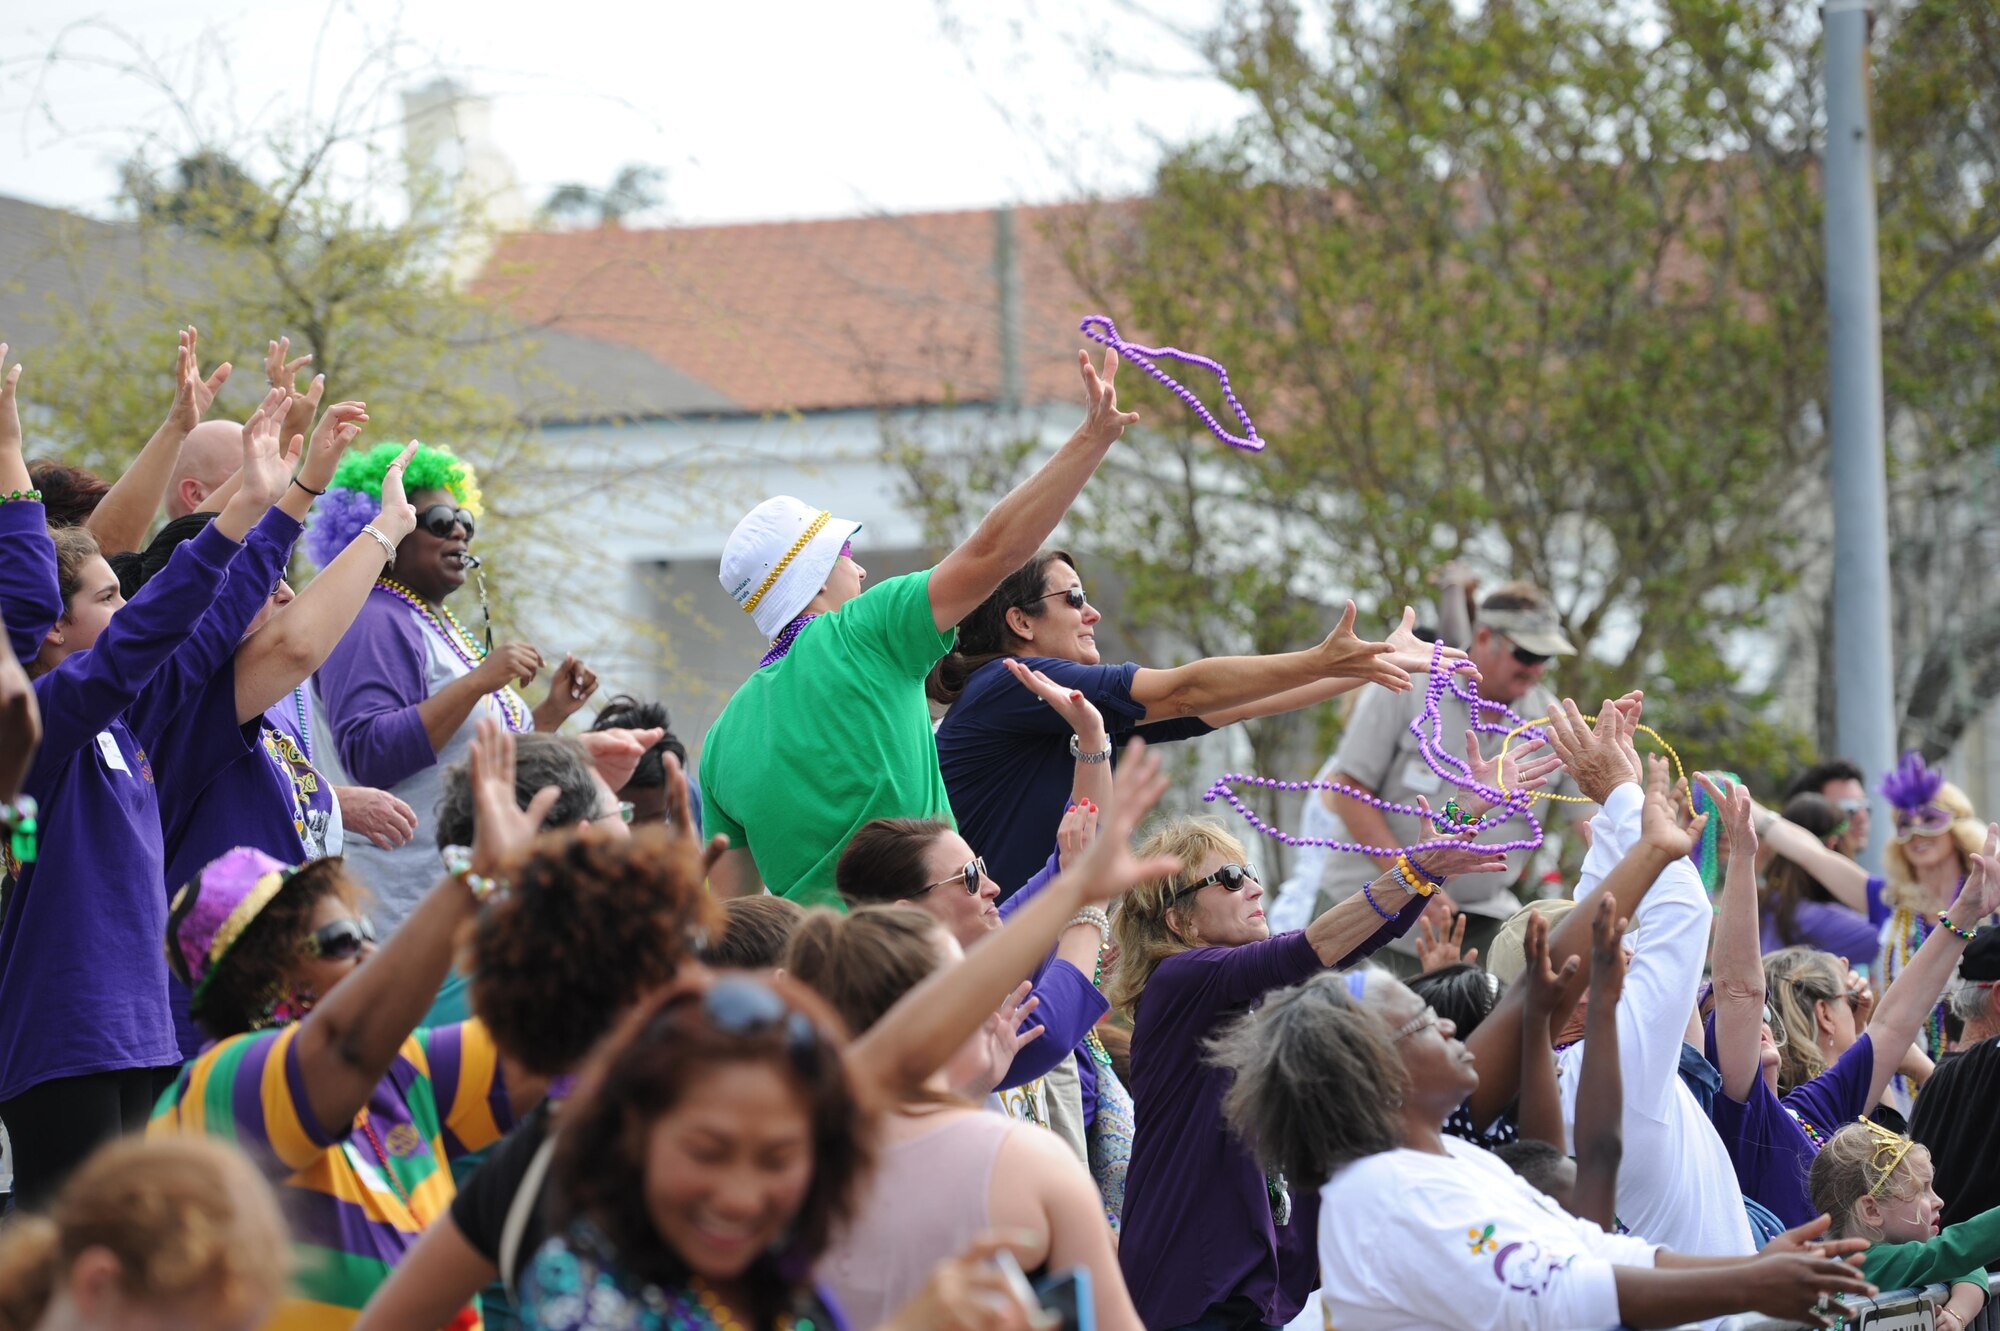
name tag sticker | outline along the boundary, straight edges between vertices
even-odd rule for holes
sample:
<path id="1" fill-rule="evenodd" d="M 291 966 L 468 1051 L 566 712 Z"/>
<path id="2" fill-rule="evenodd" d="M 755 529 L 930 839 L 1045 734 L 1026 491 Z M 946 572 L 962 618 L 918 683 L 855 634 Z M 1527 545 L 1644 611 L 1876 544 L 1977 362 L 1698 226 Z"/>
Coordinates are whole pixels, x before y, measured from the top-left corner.
<path id="1" fill-rule="evenodd" d="M 96 742 L 107 765 L 112 769 L 129 775 L 131 771 L 113 734 L 107 730 L 99 732 L 96 736 Z"/>
<path id="2" fill-rule="evenodd" d="M 1425 763 L 1420 756 L 1412 759 L 1406 766 L 1403 776 L 1403 784 L 1413 792 L 1428 795 L 1438 793 L 1443 787 L 1443 779 Z"/>

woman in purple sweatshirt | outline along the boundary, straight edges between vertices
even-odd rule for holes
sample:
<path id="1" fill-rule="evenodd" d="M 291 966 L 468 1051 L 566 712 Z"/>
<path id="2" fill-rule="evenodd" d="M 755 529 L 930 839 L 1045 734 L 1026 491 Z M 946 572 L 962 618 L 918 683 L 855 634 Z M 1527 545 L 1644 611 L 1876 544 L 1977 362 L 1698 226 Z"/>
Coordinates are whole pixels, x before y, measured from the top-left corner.
<path id="1" fill-rule="evenodd" d="M 263 603 L 300 528 L 295 519 L 270 509 L 291 481 L 278 436 L 283 404 L 273 413 L 262 407 L 246 428 L 242 486 L 213 525 L 175 554 L 165 571 L 127 608 L 114 575 L 87 534 L 70 528 L 41 538 L 53 542 L 61 616 L 45 626 L 28 665 L 47 730 L 26 788 L 42 809 L 39 856 L 18 870 L 0 920 L 0 1111 L 14 1146 L 18 1204 L 38 1206 L 97 1144 L 122 1131 L 141 1128 L 179 1059 L 167 1006 L 164 952 L 167 894 L 151 751 L 172 720 L 204 687 Z M 43 560 L 0 563 L 0 602 L 11 625 L 30 623 L 48 594 Z M 0 402 L 0 484 L 19 439 L 10 383 Z"/>
<path id="2" fill-rule="evenodd" d="M 1265 1172 L 1224 1122 L 1222 1100 L 1230 1078 L 1205 1055 L 1210 1038 L 1272 991 L 1302 982 L 1322 969 L 1352 966 L 1413 926 L 1438 881 L 1461 873 L 1502 871 L 1505 860 L 1476 846 L 1428 852 L 1405 860 L 1298 931 L 1271 935 L 1262 910 L 1264 895 L 1241 844 L 1213 822 L 1180 817 L 1157 829 L 1141 847 L 1141 857 L 1173 856 L 1186 866 L 1181 874 L 1142 884 L 1128 896 L 1113 928 L 1120 956 L 1108 997 L 1133 1019 L 1130 1087 L 1137 1111 L 1120 1238 L 1120 1262 L 1146 1328 L 1233 1331 L 1282 1326 L 1299 1313 L 1316 1282 L 1317 1192 Z"/>

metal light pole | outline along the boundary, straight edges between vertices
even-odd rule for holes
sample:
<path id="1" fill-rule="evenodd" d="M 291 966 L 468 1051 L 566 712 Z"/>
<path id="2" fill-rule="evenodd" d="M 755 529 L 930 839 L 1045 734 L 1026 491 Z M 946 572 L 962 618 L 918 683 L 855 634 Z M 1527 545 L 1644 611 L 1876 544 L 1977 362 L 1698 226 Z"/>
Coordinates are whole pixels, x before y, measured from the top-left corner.
<path id="1" fill-rule="evenodd" d="M 1827 0 L 1823 7 L 1827 124 L 1823 162 L 1825 270 L 1829 318 L 1829 421 L 1835 581 L 1832 599 L 1836 721 L 1839 751 L 1862 767 L 1872 787 L 1895 763 L 1895 739 L 1876 210 L 1867 72 L 1870 7 L 1868 0 Z M 1872 792 L 1874 836 L 1864 857 L 1871 872 L 1880 869 L 1881 847 L 1893 826 L 1885 801 Z"/>

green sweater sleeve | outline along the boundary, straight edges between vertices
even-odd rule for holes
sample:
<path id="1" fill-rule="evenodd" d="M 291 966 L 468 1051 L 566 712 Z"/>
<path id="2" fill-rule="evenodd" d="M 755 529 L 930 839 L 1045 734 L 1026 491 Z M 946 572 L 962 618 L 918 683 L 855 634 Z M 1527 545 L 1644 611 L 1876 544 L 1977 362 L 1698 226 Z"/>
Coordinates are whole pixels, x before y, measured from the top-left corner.
<path id="1" fill-rule="evenodd" d="M 1917 1287 L 1938 1283 L 1974 1283 L 1987 1288 L 1985 1267 L 2000 1260 L 2000 1206 L 1944 1230 L 1937 1237 L 1921 1243 L 1876 1244 L 1865 1252 L 1862 1270 L 1868 1280 L 1884 1290 Z"/>

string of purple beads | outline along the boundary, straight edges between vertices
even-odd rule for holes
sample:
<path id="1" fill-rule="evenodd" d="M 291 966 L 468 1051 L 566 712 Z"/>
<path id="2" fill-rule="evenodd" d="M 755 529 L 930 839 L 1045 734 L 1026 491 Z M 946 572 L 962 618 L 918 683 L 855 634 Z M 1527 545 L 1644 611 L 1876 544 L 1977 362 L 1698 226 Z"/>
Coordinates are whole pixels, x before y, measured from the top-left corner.
<path id="1" fill-rule="evenodd" d="M 1225 801 L 1254 829 L 1290 847 L 1322 847 L 1334 851 L 1375 855 L 1411 854 L 1434 849 L 1463 848 L 1468 844 L 1460 838 L 1431 839 L 1400 847 L 1381 847 L 1337 839 L 1290 834 L 1268 824 L 1235 793 L 1236 785 L 1291 792 L 1333 790 L 1380 810 L 1426 819 L 1435 827 L 1476 834 L 1520 816 L 1530 825 L 1530 835 L 1478 848 L 1502 852 L 1537 849 L 1544 841 L 1543 827 L 1530 811 L 1533 801 L 1528 791 L 1499 789 L 1473 779 L 1467 760 L 1452 755 L 1443 747 L 1440 705 L 1446 688 L 1467 702 L 1475 731 L 1503 733 L 1521 724 L 1510 708 L 1479 697 L 1458 675 L 1472 669 L 1470 661 L 1446 661 L 1442 642 L 1434 645 L 1423 710 L 1409 725 L 1425 762 L 1444 782 L 1474 792 L 1495 807 L 1479 820 L 1456 825 L 1440 811 L 1386 800 L 1367 790 L 1328 780 L 1285 781 L 1236 772 L 1220 775 L 1202 795 L 1205 802 Z M 1511 727 L 1479 720 L 1485 711 L 1497 711 L 1514 723 Z"/>
<path id="2" fill-rule="evenodd" d="M 1261 451 L 1265 446 L 1249 416 L 1234 393 L 1226 369 L 1213 359 L 1171 347 L 1150 347 L 1126 341 L 1119 336 L 1115 325 L 1107 315 L 1091 315 L 1081 321 L 1080 330 L 1085 336 L 1110 348 L 1122 358 L 1138 367 L 1171 391 L 1187 405 L 1216 437 L 1233 446 L 1250 451 Z M 1169 359 L 1210 371 L 1217 377 L 1225 400 L 1241 423 L 1245 433 L 1241 436 L 1230 433 L 1194 393 L 1157 366 L 1154 359 Z"/>

